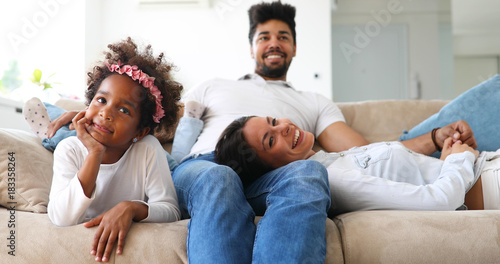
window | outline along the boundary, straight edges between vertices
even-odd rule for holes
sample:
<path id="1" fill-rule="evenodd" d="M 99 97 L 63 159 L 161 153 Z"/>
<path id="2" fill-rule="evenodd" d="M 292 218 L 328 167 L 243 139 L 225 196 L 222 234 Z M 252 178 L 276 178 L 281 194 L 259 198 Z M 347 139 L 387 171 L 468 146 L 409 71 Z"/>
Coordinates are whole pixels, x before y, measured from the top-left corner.
<path id="1" fill-rule="evenodd" d="M 58 99 L 57 96 L 70 97 L 82 97 L 85 85 L 84 51 L 85 39 L 85 0 L 76 1 L 58 0 L 26 0 L 24 1 L 1 1 L 0 8 L 3 12 L 0 18 L 2 38 L 0 44 L 0 78 L 2 82 L 0 86 L 0 96 L 19 101 L 24 101 L 34 96 L 43 97 L 49 102 Z M 38 86 L 32 81 L 33 73 L 37 68 L 41 83 L 47 84 Z M 49 86 L 53 87 L 43 91 L 43 87 Z"/>

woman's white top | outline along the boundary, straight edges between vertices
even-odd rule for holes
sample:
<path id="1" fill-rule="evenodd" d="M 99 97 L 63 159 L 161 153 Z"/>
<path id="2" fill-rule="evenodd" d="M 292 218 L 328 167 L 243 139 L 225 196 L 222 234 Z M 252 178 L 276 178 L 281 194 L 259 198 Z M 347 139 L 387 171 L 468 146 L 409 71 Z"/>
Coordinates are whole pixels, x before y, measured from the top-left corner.
<path id="1" fill-rule="evenodd" d="M 383 209 L 392 210 L 454 210 L 463 205 L 465 194 L 473 185 L 477 179 L 485 158 L 481 155 L 475 165 L 475 155 L 469 151 L 450 155 L 443 161 L 439 159 L 416 153 L 408 149 L 401 142 L 380 142 L 361 147 L 356 147 L 344 152 L 334 153 L 318 152 L 309 159 L 320 161 L 327 169 L 331 191 L 332 203 L 330 213 L 337 214 L 351 211 Z"/>

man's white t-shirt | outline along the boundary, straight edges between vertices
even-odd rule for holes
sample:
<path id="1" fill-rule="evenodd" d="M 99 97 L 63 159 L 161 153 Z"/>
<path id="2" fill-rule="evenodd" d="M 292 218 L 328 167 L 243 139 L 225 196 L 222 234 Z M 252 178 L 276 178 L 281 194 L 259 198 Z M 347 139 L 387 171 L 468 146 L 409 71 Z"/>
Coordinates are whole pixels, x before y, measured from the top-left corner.
<path id="1" fill-rule="evenodd" d="M 213 151 L 221 133 L 231 122 L 240 117 L 252 115 L 259 116 L 268 116 L 276 118 L 287 118 L 302 129 L 311 132 L 317 137 L 328 126 L 339 121 L 346 122 L 339 108 L 330 100 L 321 95 L 315 93 L 295 90 L 288 82 L 280 81 L 267 81 L 255 74 L 244 76 L 238 81 L 233 80 L 215 79 L 205 82 L 189 91 L 183 99 L 184 102 L 194 100 L 206 106 L 205 112 L 202 118 L 204 122 L 204 127 L 189 155 L 207 153 Z"/>

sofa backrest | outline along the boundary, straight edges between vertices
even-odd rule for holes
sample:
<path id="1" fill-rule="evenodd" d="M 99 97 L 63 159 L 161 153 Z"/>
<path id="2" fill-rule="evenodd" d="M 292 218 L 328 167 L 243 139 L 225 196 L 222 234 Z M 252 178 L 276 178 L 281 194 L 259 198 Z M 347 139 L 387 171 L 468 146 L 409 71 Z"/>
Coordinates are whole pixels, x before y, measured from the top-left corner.
<path id="1" fill-rule="evenodd" d="M 445 100 L 373 100 L 371 101 L 347 102 L 337 103 L 343 114 L 348 125 L 363 135 L 369 142 L 390 141 L 398 140 L 404 130 L 409 130 L 427 118 L 436 113 L 449 101 Z M 85 108 L 84 102 L 66 99 L 57 101 L 56 105 L 67 110 L 80 110 Z M 171 151 L 171 144 L 170 140 L 160 140 L 167 151 Z"/>
<path id="2" fill-rule="evenodd" d="M 366 138 L 369 142 L 390 141 L 398 140 L 404 130 L 409 130 L 421 122 L 439 111 L 449 101 L 445 100 L 376 100 L 372 101 L 365 101 L 355 102 L 337 103 L 345 118 L 347 124 Z"/>

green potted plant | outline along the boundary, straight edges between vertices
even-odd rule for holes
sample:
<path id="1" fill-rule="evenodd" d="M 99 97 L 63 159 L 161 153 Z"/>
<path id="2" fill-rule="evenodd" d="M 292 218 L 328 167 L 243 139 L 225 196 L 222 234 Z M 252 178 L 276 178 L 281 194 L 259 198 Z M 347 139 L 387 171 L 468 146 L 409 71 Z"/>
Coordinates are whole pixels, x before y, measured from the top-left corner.
<path id="1" fill-rule="evenodd" d="M 42 71 L 38 69 L 35 69 L 30 79 L 32 83 L 39 86 L 39 87 L 43 87 L 43 90 L 50 89 L 48 88 L 53 88 L 52 84 L 47 81 L 56 74 L 54 73 L 50 75 L 42 82 Z"/>

